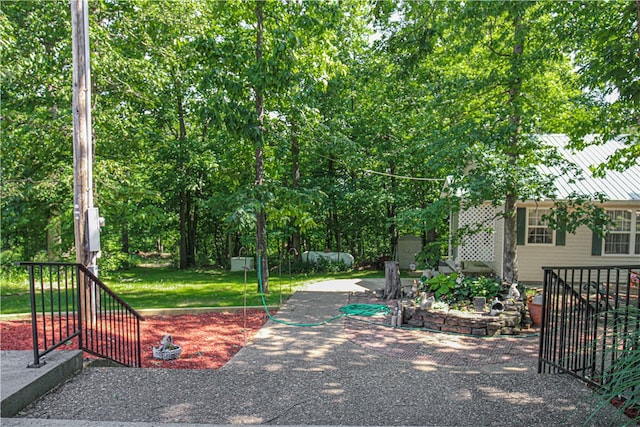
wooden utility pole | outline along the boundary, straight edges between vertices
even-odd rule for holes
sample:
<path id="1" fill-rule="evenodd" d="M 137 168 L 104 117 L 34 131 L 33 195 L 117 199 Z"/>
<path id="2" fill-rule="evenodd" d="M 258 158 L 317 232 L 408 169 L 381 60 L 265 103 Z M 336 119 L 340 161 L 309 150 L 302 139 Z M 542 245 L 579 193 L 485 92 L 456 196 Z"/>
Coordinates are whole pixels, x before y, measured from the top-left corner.
<path id="1" fill-rule="evenodd" d="M 74 221 L 76 256 L 76 262 L 88 266 L 90 262 L 86 229 L 86 210 L 88 206 L 89 187 L 88 178 L 88 160 L 89 142 L 86 138 L 90 135 L 87 128 L 90 124 L 90 120 L 87 116 L 87 79 L 85 38 L 85 2 L 81 0 L 71 0 L 72 28 L 73 91 L 72 107 L 73 111 L 73 148 L 74 170 Z"/>
<path id="2" fill-rule="evenodd" d="M 74 221 L 76 256 L 76 262 L 86 266 L 97 272 L 95 265 L 97 250 L 90 248 L 90 235 L 91 231 L 87 223 L 94 220 L 88 213 L 93 206 L 92 171 L 92 151 L 90 71 L 88 20 L 88 0 L 71 0 L 72 28 L 73 91 L 72 107 L 73 113 L 73 148 L 74 170 Z"/>
<path id="3" fill-rule="evenodd" d="M 100 220 L 97 209 L 93 208 L 92 167 L 93 155 L 92 150 L 90 54 L 89 40 L 88 0 L 70 0 L 72 22 L 73 96 L 72 100 L 73 122 L 74 195 L 74 222 L 76 257 L 76 262 L 87 267 L 94 275 L 98 276 L 97 259 L 100 248 L 99 228 Z M 82 311 L 80 315 L 84 322 L 90 318 L 95 318 L 99 304 L 94 281 L 88 281 L 85 274 L 81 272 L 79 286 Z"/>

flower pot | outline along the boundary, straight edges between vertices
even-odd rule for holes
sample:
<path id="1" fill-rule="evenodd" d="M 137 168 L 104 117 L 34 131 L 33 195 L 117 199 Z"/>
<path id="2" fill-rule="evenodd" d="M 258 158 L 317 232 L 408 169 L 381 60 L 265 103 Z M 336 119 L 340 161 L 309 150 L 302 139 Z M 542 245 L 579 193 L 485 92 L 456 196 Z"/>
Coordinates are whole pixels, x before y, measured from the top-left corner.
<path id="1" fill-rule="evenodd" d="M 540 304 L 536 304 L 530 303 L 526 306 L 528 306 L 529 313 L 534 326 L 536 327 L 540 327 L 542 323 L 542 305 Z"/>

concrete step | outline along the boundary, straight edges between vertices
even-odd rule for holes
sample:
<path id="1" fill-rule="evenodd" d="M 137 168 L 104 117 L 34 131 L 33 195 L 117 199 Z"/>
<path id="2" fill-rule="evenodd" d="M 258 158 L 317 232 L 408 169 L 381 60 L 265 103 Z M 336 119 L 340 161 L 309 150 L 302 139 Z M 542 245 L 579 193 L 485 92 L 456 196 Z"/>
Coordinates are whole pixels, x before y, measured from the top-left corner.
<path id="1" fill-rule="evenodd" d="M 0 351 L 2 371 L 1 380 L 1 417 L 12 417 L 25 407 L 39 398 L 81 370 L 83 365 L 82 352 L 78 350 L 70 351 L 53 351 L 40 359 L 45 362 L 38 368 L 31 368 L 27 366 L 33 363 L 33 351 L 8 351 Z"/>

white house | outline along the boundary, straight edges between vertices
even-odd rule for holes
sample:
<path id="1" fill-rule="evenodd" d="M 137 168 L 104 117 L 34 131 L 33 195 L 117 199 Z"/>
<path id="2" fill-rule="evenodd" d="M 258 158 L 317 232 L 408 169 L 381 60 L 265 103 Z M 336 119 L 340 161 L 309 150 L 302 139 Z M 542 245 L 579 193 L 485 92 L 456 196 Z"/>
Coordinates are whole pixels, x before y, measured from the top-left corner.
<path id="1" fill-rule="evenodd" d="M 553 168 L 541 168 L 541 172 L 550 172 L 557 176 L 556 185 L 557 192 L 555 200 L 565 200 L 572 194 L 596 195 L 603 194 L 607 201 L 601 204 L 616 224 L 603 239 L 586 227 L 579 227 L 574 234 L 551 230 L 542 219 L 554 203 L 554 199 L 519 201 L 517 205 L 517 259 L 520 282 L 539 283 L 543 278 L 542 266 L 594 266 L 640 264 L 640 165 L 636 164 L 622 172 L 610 171 L 602 178 L 593 177 L 589 167 L 601 164 L 623 144 L 620 140 L 612 140 L 602 145 L 590 146 L 577 153 L 565 148 L 570 139 L 565 135 L 551 134 L 539 136 L 545 144 L 556 147 L 563 157 L 583 170 L 584 179 L 574 181 Z M 466 225 L 481 224 L 494 230 L 481 232 L 465 239 L 461 245 L 450 248 L 450 255 L 456 262 L 482 262 L 490 266 L 502 278 L 503 223 L 498 214 L 500 210 L 488 204 L 462 211 L 451 218 L 451 227 L 456 230 Z"/>

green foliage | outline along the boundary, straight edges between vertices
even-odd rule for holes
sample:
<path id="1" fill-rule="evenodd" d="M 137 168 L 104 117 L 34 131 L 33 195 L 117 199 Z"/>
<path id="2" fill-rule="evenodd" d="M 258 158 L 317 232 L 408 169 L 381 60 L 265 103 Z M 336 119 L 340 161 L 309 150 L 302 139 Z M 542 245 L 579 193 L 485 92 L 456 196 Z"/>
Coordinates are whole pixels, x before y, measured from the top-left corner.
<path id="1" fill-rule="evenodd" d="M 468 297 L 466 298 L 471 300 L 475 297 L 485 297 L 487 301 L 494 298 L 504 291 L 501 283 L 494 278 L 489 278 L 482 276 L 477 278 L 465 278 L 462 282 L 460 288 L 463 289 L 468 289 Z"/>
<path id="2" fill-rule="evenodd" d="M 421 280 L 419 286 L 419 291 L 423 292 L 434 293 L 436 299 L 440 300 L 452 294 L 452 290 L 456 288 L 457 274 L 454 273 L 450 275 L 439 274 L 427 280 Z"/>
<path id="3" fill-rule="evenodd" d="M 448 216 L 459 209 L 462 192 L 469 204 L 487 200 L 499 205 L 507 194 L 522 199 L 548 194 L 554 177 L 538 175 L 538 164 L 558 165 L 558 157 L 528 135 L 544 132 L 627 134 L 627 149 L 608 162 L 621 167 L 638 159 L 637 81 L 628 77 L 638 74 L 637 41 L 629 30 L 637 19 L 633 2 L 611 2 L 607 8 L 589 8 L 578 2 L 313 2 L 260 2 L 264 15 L 262 59 L 256 59 L 256 3 L 205 1 L 96 0 L 90 6 L 95 162 L 95 201 L 107 223 L 102 232 L 104 272 L 128 266 L 135 251 L 171 251 L 182 265 L 226 264 L 230 255 L 255 241 L 256 214 L 264 210 L 267 218 L 267 250 L 271 256 L 294 243 L 309 250 L 327 248 L 351 252 L 359 261 L 392 254 L 398 233 L 422 235 L 428 243 L 421 257 L 433 266 L 446 244 L 460 236 L 448 236 Z M 71 22 L 68 2 L 2 2 L 0 44 L 2 51 L 2 146 L 1 249 L 21 259 L 72 257 L 73 229 L 71 123 Z M 570 206 L 558 206 L 558 226 L 580 222 Z M 264 151 L 264 181 L 256 186 L 256 147 Z M 264 114 L 260 127 L 254 89 L 264 94 Z M 618 91 L 616 102 L 604 101 Z M 445 177 L 452 177 L 444 195 Z"/>
<path id="4" fill-rule="evenodd" d="M 321 274 L 330 273 L 347 272 L 351 271 L 351 267 L 347 267 L 345 263 L 341 261 L 334 261 L 323 257 L 319 257 L 316 262 L 304 262 L 298 263 L 294 266 L 296 267 L 293 271 L 297 273 L 308 273 Z"/>
<path id="5" fill-rule="evenodd" d="M 488 300 L 494 298 L 503 292 L 502 284 L 494 278 L 488 278 L 483 276 L 476 278 L 465 278 L 462 280 L 458 280 L 458 275 L 454 273 L 450 275 L 439 274 L 427 280 L 424 276 L 420 281 L 418 288 L 420 292 L 424 292 L 433 293 L 436 299 L 452 303 L 461 303 L 463 304 L 472 302 L 474 297 L 484 297 Z"/>
<path id="6" fill-rule="evenodd" d="M 588 144 L 598 144 L 623 135 L 624 147 L 600 165 L 594 165 L 595 176 L 603 176 L 607 170 L 624 170 L 630 165 L 637 164 L 640 154 L 640 123 L 639 119 L 640 93 L 637 80 L 629 76 L 640 76 L 640 61 L 637 31 L 630 30 L 638 27 L 638 15 L 640 8 L 637 2 L 614 1 L 607 4 L 607 8 L 589 8 L 585 4 L 570 2 L 557 2 L 555 6 L 557 14 L 552 27 L 561 37 L 571 43 L 572 52 L 575 56 L 575 65 L 579 70 L 578 85 L 585 90 L 579 98 L 579 102 L 574 108 L 571 133 L 575 147 L 582 148 L 587 144 L 583 138 L 587 135 L 595 134 L 595 141 Z"/>
<path id="7" fill-rule="evenodd" d="M 612 399 L 617 399 L 623 396 L 624 400 L 620 406 L 616 406 L 616 417 L 614 422 L 618 425 L 637 425 L 640 421 L 640 414 L 633 419 L 627 418 L 624 414 L 627 409 L 640 409 L 640 395 L 637 389 L 640 382 L 640 346 L 640 330 L 637 326 L 640 321 L 640 309 L 632 307 L 628 307 L 613 310 L 607 315 L 608 322 L 605 334 L 598 336 L 592 344 L 594 349 L 603 345 L 599 342 L 606 342 L 602 360 L 609 360 L 613 362 L 606 372 L 602 373 L 602 387 L 594 393 L 594 400 L 591 405 L 591 414 L 585 425 L 597 420 L 602 411 L 610 409 Z M 624 319 L 625 327 L 617 323 Z M 627 325 L 637 325 L 631 328 Z"/>
<path id="8" fill-rule="evenodd" d="M 574 233 L 579 226 L 586 226 L 595 233 L 602 237 L 606 234 L 612 221 L 606 210 L 601 205 L 605 200 L 604 194 L 589 195 L 570 194 L 566 200 L 554 202 L 554 206 L 550 209 L 550 214 L 542 217 L 548 223 L 550 228 Z"/>

